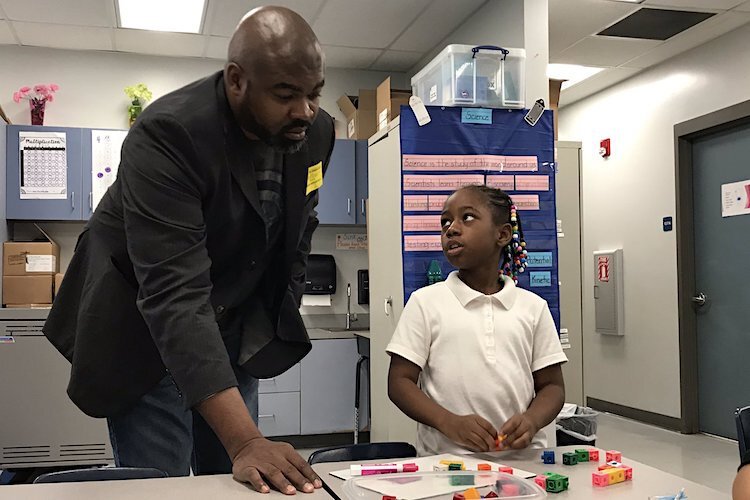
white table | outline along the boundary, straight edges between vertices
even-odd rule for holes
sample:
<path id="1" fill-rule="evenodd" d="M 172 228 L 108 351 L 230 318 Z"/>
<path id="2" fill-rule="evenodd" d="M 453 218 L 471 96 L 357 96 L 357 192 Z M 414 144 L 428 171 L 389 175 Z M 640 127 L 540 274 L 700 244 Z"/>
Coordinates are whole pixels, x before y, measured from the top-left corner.
<path id="1" fill-rule="evenodd" d="M 209 499 L 232 500 L 279 500 L 288 496 L 275 491 L 268 494 L 262 494 L 255 491 L 248 486 L 234 480 L 230 474 L 191 477 L 66 483 L 0 486 L 0 500 L 180 500 L 205 500 Z M 330 495 L 321 488 L 310 494 L 298 492 L 293 498 L 300 500 L 330 500 Z"/>
<path id="2" fill-rule="evenodd" d="M 598 469 L 593 462 L 570 466 L 562 465 L 562 453 L 580 448 L 590 448 L 582 446 L 555 447 L 556 465 L 544 465 L 541 460 L 541 450 L 525 450 L 518 452 L 503 452 L 471 455 L 474 457 L 505 464 L 536 473 L 555 472 L 570 477 L 569 490 L 558 494 L 550 494 L 549 499 L 593 499 L 600 498 L 630 500 L 645 500 L 650 496 L 675 494 L 684 487 L 689 500 L 715 500 L 730 499 L 728 495 L 688 480 L 623 457 L 623 463 L 633 468 L 634 480 L 605 487 L 593 487 L 591 480 L 592 473 Z M 331 476 L 329 472 L 348 468 L 350 462 L 315 464 L 313 468 L 334 494 L 344 499 L 343 490 L 344 481 Z M 600 450 L 600 464 L 604 464 L 604 450 Z"/>

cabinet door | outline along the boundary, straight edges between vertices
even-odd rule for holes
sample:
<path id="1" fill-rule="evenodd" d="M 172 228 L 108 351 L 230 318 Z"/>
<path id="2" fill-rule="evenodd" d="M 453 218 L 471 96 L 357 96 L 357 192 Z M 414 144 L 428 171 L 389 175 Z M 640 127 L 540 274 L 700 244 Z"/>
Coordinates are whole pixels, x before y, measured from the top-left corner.
<path id="1" fill-rule="evenodd" d="M 336 140 L 322 187 L 319 193 L 318 216 L 321 224 L 356 224 L 355 189 L 355 140 Z"/>
<path id="2" fill-rule="evenodd" d="M 82 220 L 82 130 L 75 128 L 13 125 L 7 127 L 6 180 L 6 206 L 8 219 L 25 220 Z M 22 132 L 60 133 L 65 135 L 66 161 L 66 187 L 60 194 L 63 198 L 47 199 L 21 199 L 22 179 L 25 185 L 31 179 L 22 177 L 21 154 L 19 148 L 19 135 Z M 43 175 L 54 173 L 55 164 L 54 153 L 50 153 L 49 158 L 50 167 L 39 167 Z"/>
<path id="3" fill-rule="evenodd" d="M 366 224 L 366 201 L 368 197 L 368 145 L 366 140 L 357 140 L 355 147 L 355 156 L 356 194 L 356 223 L 362 225 Z"/>
<path id="4" fill-rule="evenodd" d="M 301 397 L 301 434 L 316 434 L 353 431 L 356 365 L 358 358 L 356 339 L 325 339 L 312 341 L 312 351 L 302 360 Z"/>

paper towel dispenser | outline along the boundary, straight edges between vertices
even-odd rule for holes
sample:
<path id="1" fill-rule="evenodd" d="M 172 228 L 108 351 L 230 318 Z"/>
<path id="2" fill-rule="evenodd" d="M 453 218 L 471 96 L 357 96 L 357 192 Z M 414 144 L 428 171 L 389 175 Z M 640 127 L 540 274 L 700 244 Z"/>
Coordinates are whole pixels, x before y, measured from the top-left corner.
<path id="1" fill-rule="evenodd" d="M 306 271 L 305 294 L 314 295 L 335 294 L 336 290 L 336 267 L 333 255 L 313 254 L 309 254 Z"/>

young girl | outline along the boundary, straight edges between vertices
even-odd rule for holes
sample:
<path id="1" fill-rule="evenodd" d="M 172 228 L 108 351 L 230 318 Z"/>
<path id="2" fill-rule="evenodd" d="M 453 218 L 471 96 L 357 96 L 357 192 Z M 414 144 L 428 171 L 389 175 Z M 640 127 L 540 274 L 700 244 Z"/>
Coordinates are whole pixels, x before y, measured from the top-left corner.
<path id="1" fill-rule="evenodd" d="M 456 270 L 445 281 L 414 291 L 406 305 L 391 341 L 385 350 L 391 355 L 388 383 L 389 397 L 405 414 L 418 422 L 417 450 L 420 455 L 490 451 L 498 449 L 546 447 L 546 437 L 539 431 L 556 417 L 564 403 L 564 384 L 560 365 L 568 360 L 562 350 L 551 314 L 545 301 L 529 291 L 516 287 L 513 277 L 523 270 L 525 259 L 520 219 L 509 196 L 501 190 L 482 186 L 467 186 L 455 192 L 446 202 L 441 216 L 443 253 Z M 503 274 L 498 274 L 502 258 Z"/>

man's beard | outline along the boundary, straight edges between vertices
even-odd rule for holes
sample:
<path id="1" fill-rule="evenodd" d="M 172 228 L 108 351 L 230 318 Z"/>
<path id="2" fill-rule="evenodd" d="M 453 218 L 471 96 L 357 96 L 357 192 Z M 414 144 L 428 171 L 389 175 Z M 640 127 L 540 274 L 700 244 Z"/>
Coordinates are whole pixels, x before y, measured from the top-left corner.
<path id="1" fill-rule="evenodd" d="M 285 126 L 277 133 L 273 134 L 256 120 L 253 114 L 249 113 L 242 126 L 245 131 L 251 133 L 256 136 L 262 141 L 276 151 L 283 154 L 292 154 L 297 152 L 303 147 L 307 140 L 307 133 L 302 140 L 294 140 L 287 138 L 284 134 L 296 128 L 304 128 L 307 132 L 312 124 L 303 120 L 296 120 Z M 245 109 L 249 109 L 246 105 Z"/>

